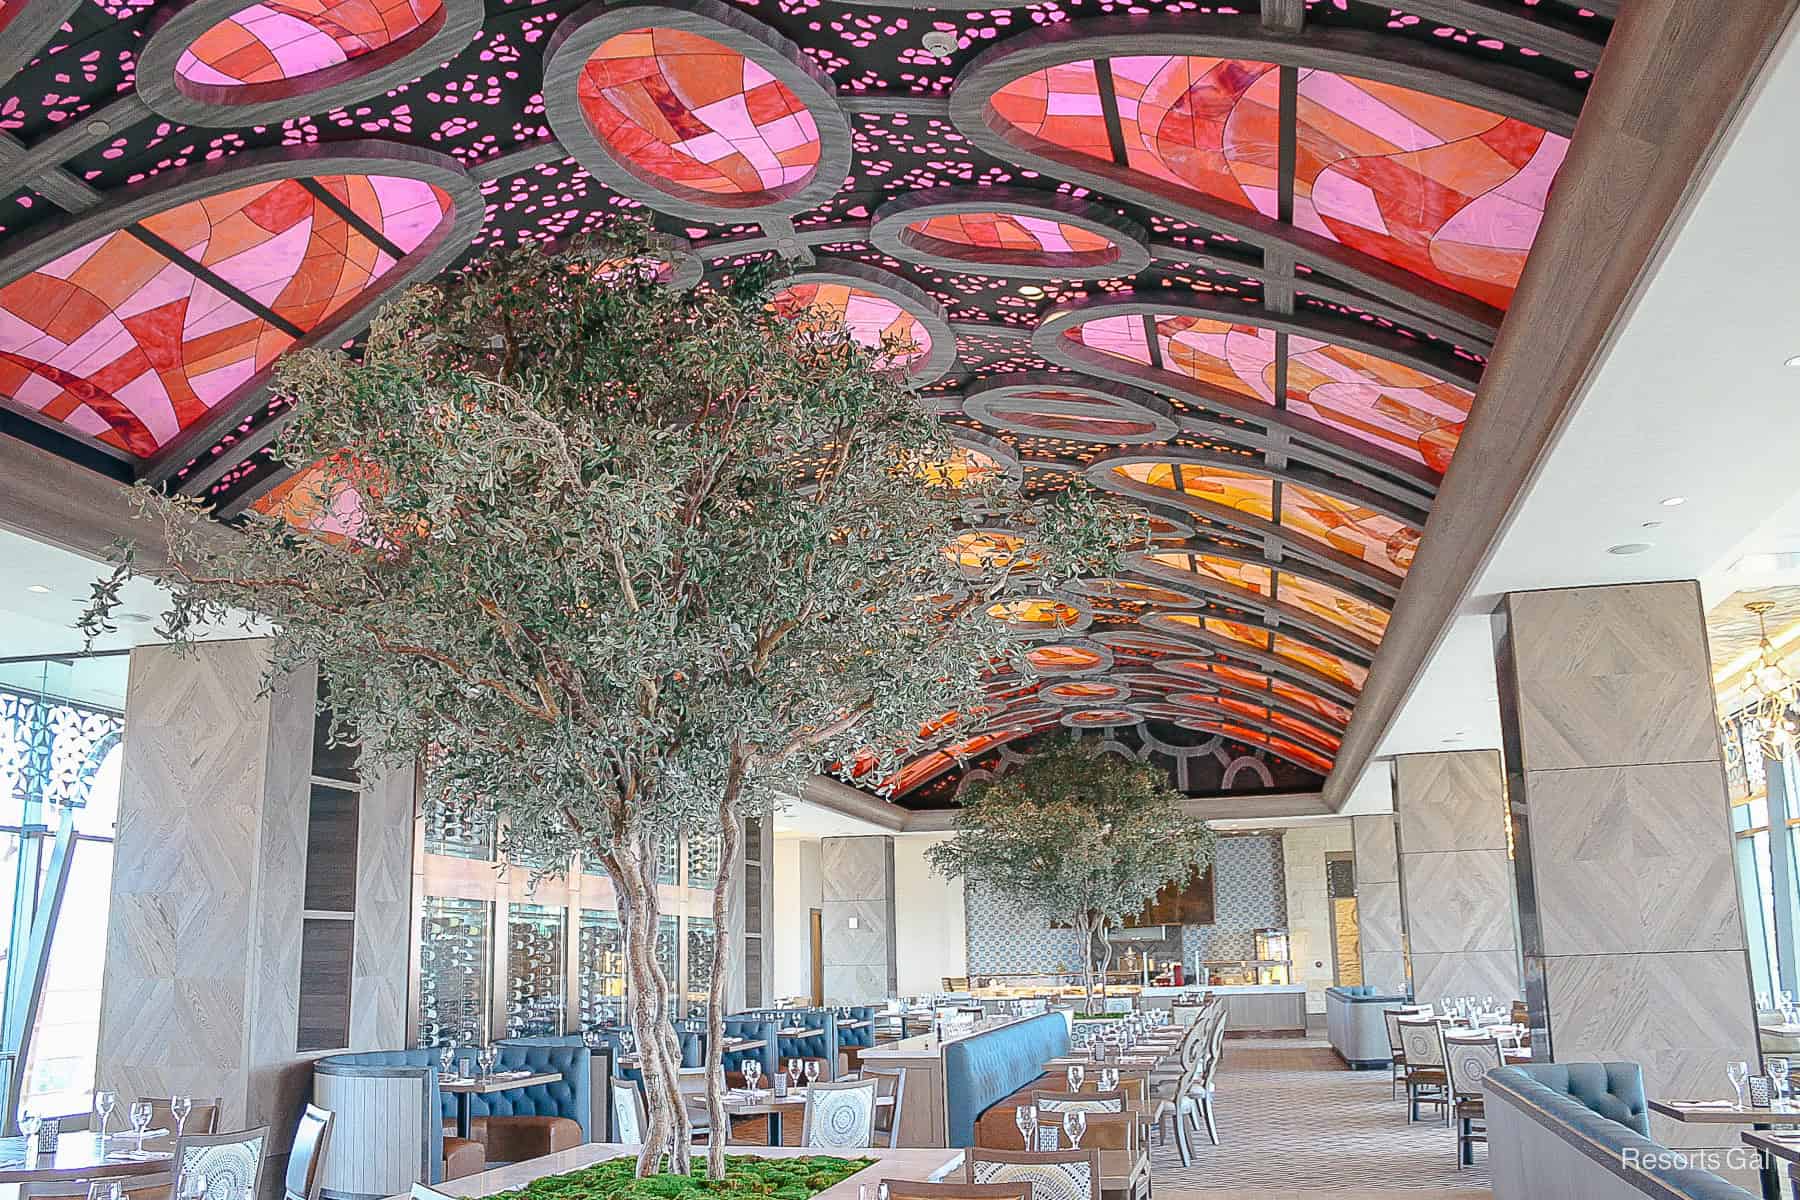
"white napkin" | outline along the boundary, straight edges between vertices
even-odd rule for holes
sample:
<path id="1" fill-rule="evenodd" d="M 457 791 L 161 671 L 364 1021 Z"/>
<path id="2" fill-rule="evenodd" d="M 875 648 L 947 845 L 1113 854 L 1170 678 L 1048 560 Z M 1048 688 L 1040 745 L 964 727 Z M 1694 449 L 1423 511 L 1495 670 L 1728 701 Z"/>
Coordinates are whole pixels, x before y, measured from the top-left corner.
<path id="1" fill-rule="evenodd" d="M 1737 1107 L 1735 1101 L 1720 1099 L 1718 1100 L 1692 1101 L 1679 1101 L 1673 1102 L 1675 1106 L 1684 1108 L 1733 1109 Z"/>

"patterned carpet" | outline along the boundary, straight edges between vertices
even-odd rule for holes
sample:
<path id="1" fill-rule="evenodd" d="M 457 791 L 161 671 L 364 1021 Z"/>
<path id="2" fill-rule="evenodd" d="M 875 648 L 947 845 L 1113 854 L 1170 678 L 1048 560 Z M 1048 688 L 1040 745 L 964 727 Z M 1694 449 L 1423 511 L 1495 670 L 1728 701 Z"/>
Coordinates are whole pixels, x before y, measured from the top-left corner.
<path id="1" fill-rule="evenodd" d="M 1217 1075 L 1220 1146 L 1213 1147 L 1203 1133 L 1189 1136 L 1195 1153 L 1192 1167 L 1183 1168 L 1173 1139 L 1166 1148 L 1151 1140 L 1156 1194 L 1194 1189 L 1241 1189 L 1273 1195 L 1303 1190 L 1375 1189 L 1381 1191 L 1488 1187 L 1484 1146 L 1477 1146 L 1475 1167 L 1456 1170 L 1453 1133 L 1424 1108 L 1421 1122 L 1407 1124 L 1404 1100 L 1391 1099 L 1385 1071 L 1347 1071 L 1324 1041 L 1289 1039 L 1226 1039 L 1224 1059 Z"/>

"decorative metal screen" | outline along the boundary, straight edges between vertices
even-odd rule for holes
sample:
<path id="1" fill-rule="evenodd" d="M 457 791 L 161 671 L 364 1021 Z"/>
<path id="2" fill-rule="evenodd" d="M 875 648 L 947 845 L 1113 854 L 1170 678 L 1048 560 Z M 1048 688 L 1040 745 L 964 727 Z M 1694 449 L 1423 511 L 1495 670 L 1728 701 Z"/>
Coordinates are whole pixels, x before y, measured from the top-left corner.
<path id="1" fill-rule="evenodd" d="M 80 807 L 86 803 L 93 779 L 106 755 L 122 735 L 123 721 L 121 714 L 0 687 L 0 795 L 10 808 L 31 801 Z"/>

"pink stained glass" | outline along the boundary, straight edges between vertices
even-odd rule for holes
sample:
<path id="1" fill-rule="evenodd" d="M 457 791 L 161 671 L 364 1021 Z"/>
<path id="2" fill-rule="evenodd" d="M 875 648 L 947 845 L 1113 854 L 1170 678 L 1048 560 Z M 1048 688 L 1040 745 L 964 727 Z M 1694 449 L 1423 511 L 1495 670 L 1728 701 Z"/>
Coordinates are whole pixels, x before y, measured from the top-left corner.
<path id="1" fill-rule="evenodd" d="M 1118 257 L 1118 247 L 1112 240 L 1075 224 L 1038 216 L 998 212 L 945 214 L 909 224 L 905 232 L 910 240 L 936 241 L 977 253 L 970 256 L 980 258 L 980 252 L 1008 252 L 1052 258 L 1078 256 L 1106 262 Z"/>
<path id="2" fill-rule="evenodd" d="M 577 86 L 578 106 L 598 139 L 639 174 L 672 191 L 686 190 L 716 197 L 754 197 L 791 192 L 808 182 L 820 164 L 821 142 L 815 119 L 795 93 L 754 61 L 703 35 L 665 28 L 641 28 L 616 35 L 598 46 L 582 69 Z"/>
<path id="3" fill-rule="evenodd" d="M 784 317 L 826 329 L 846 327 L 852 339 L 865 348 L 881 352 L 876 357 L 877 368 L 917 366 L 929 356 L 933 340 L 923 321 L 896 302 L 876 293 L 839 283 L 805 283 L 788 286 L 772 297 L 771 308 Z"/>
<path id="4" fill-rule="evenodd" d="M 407 39 L 442 21 L 442 0 L 269 0 L 248 6 L 203 32 L 179 57 L 175 71 L 180 82 L 197 87 L 239 87 L 280 83 L 334 67 Z"/>
<path id="5" fill-rule="evenodd" d="M 1508 306 L 1542 216 L 1548 190 L 1567 149 L 1567 139 L 1514 119 L 1418 91 L 1318 70 L 1302 70 L 1299 78 L 1294 224 L 1501 308 Z M 1108 59 L 1128 169 L 1154 184 L 1175 186 L 1274 218 L 1278 215 L 1279 71 L 1272 63 L 1150 54 Z M 1032 72 L 1000 88 L 990 101 L 994 115 L 1020 132 L 1080 156 L 1114 162 L 1096 63 L 1090 59 Z"/>
<path id="6" fill-rule="evenodd" d="M 1294 334 L 1288 341 L 1287 407 L 1294 412 L 1344 432 L 1364 442 L 1425 465 L 1440 473 L 1447 469 L 1475 397 L 1468 388 L 1359 350 Z M 1153 319 L 1163 369 L 1230 395 L 1274 405 L 1276 337 L 1272 330 L 1186 314 L 1155 314 Z M 1146 367 L 1151 361 L 1142 317 L 1135 315 L 1100 317 L 1065 329 L 1063 337 L 1073 344 Z"/>
<path id="7" fill-rule="evenodd" d="M 287 521 L 291 525 L 324 541 L 377 543 L 364 508 L 364 494 L 378 494 L 384 482 L 379 469 L 339 455 L 335 460 L 321 460 L 295 473 L 259 498 L 252 506 L 257 512 Z"/>
<path id="8" fill-rule="evenodd" d="M 294 340 L 289 330 L 228 298 L 126 230 L 97 238 L 0 289 L 0 398 L 81 434 L 139 457 L 149 457 L 266 369 Z M 233 188 L 145 218 L 143 227 L 304 333 L 360 300 L 396 263 L 295 179 Z M 403 251 L 418 249 L 449 218 L 449 195 L 426 182 L 387 176 L 329 176 L 316 181 Z"/>

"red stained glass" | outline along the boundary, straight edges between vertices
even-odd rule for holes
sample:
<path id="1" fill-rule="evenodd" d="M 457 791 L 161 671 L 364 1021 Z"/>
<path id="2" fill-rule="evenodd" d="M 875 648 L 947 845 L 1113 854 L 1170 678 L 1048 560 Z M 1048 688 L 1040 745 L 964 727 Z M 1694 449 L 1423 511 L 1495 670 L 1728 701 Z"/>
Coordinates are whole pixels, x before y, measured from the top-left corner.
<path id="1" fill-rule="evenodd" d="M 1118 256 L 1118 247 L 1112 240 L 1081 226 L 1038 216 L 1000 212 L 941 215 L 907 225 L 907 234 L 974 250 L 1065 256 L 1091 256 L 1094 261 L 1110 261 Z"/>
<path id="2" fill-rule="evenodd" d="M 598 46 L 582 69 L 577 86 L 578 105 L 596 136 L 617 157 L 662 186 L 720 197 L 754 197 L 791 192 L 809 181 L 820 163 L 821 141 L 814 118 L 792 90 L 751 59 L 699 34 L 663 28 L 645 28 L 616 35 Z"/>
<path id="3" fill-rule="evenodd" d="M 830 283 L 806 283 L 785 287 L 772 298 L 771 305 L 781 316 L 810 323 L 824 329 L 847 328 L 854 341 L 868 349 L 883 351 L 874 360 L 878 368 L 907 366 L 923 361 L 933 346 L 931 336 L 923 322 L 896 302 L 878 294 L 844 284 Z"/>
<path id="4" fill-rule="evenodd" d="M 289 477 L 257 499 L 252 508 L 259 513 L 278 518 L 327 542 L 372 541 L 363 504 L 364 495 L 378 494 L 383 482 L 378 468 L 342 458 L 315 463 Z"/>
<path id="5" fill-rule="evenodd" d="M 235 87 L 283 82 L 336 66 L 390 45 L 442 19 L 442 0 L 270 0 L 248 6 L 206 30 L 181 54 L 175 71 L 183 83 L 205 87 Z"/>
<path id="6" fill-rule="evenodd" d="M 1177 723 L 1192 729 L 1224 735 L 1253 746 L 1261 746 L 1279 751 L 1283 756 L 1323 774 L 1329 774 L 1333 764 L 1332 759 L 1286 738 L 1276 737 L 1234 722 L 1197 718 Z"/>
<path id="7" fill-rule="evenodd" d="M 1442 471 L 1448 467 L 1474 399 L 1471 390 L 1359 350 L 1294 335 L 1288 342 L 1287 408 L 1349 434 L 1363 441 Z M 1183 314 L 1157 314 L 1153 319 L 1163 369 L 1236 397 L 1271 405 L 1275 403 L 1276 340 L 1272 330 Z M 1141 317 L 1122 314 L 1081 323 L 1063 331 L 1069 342 L 1147 367 L 1152 362 Z"/>
<path id="8" fill-rule="evenodd" d="M 1417 91 L 1319 70 L 1299 72 L 1293 224 L 1501 308 L 1508 306 L 1542 217 L 1548 191 L 1569 145 L 1566 139 L 1512 118 Z M 1270 63 L 1202 57 L 1151 55 L 1107 59 L 1128 168 L 1156 184 L 1171 185 L 1273 217 L 1278 216 L 1279 70 Z M 995 115 L 1019 131 L 1065 150 L 1107 162 L 1115 162 L 1096 63 L 1089 59 L 1033 72 L 1002 87 L 990 101 Z"/>
<path id="9" fill-rule="evenodd" d="M 1066 673 L 1097 668 L 1104 662 L 1103 656 L 1095 651 L 1080 646 L 1040 646 L 1027 651 L 1025 656 L 1035 670 L 1047 673 Z"/>
<path id="10" fill-rule="evenodd" d="M 0 397 L 87 436 L 140 457 L 149 457 L 257 376 L 295 340 L 283 326 L 221 293 L 126 230 L 96 238 L 0 290 Z M 239 188 L 180 205 L 141 222 L 144 228 L 303 333 L 327 322 L 395 267 L 391 257 L 294 179 Z M 448 219 L 451 206 L 447 193 L 420 181 L 386 176 L 335 176 L 316 181 L 403 252 L 412 252 Z"/>

